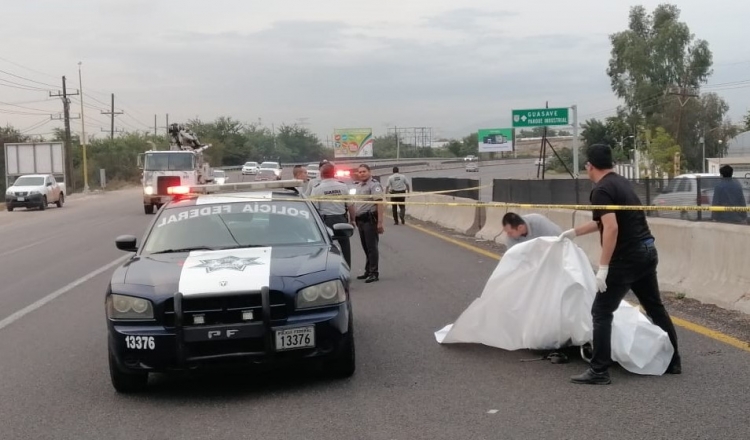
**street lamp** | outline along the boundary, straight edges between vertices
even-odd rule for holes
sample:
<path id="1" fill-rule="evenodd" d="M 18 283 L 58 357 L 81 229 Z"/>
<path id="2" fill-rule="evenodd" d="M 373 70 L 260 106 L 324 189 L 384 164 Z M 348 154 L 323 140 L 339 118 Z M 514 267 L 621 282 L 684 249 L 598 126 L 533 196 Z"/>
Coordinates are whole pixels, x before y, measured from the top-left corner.
<path id="1" fill-rule="evenodd" d="M 85 129 L 84 118 L 84 107 L 83 98 L 82 77 L 81 68 L 82 62 L 78 61 L 79 71 L 80 100 L 81 104 L 81 121 L 82 129 L 81 138 L 82 152 L 83 170 L 84 186 L 83 193 L 89 193 L 88 178 L 87 158 L 86 149 Z"/>
<path id="2" fill-rule="evenodd" d="M 706 134 L 711 133 L 711 132 L 721 128 L 721 126 L 712 129 L 707 132 L 704 127 L 703 132 L 703 136 L 701 136 L 700 141 L 702 145 L 702 172 L 706 174 L 706 164 L 705 143 L 705 138 Z M 721 140 L 719 142 L 721 145 Z"/>

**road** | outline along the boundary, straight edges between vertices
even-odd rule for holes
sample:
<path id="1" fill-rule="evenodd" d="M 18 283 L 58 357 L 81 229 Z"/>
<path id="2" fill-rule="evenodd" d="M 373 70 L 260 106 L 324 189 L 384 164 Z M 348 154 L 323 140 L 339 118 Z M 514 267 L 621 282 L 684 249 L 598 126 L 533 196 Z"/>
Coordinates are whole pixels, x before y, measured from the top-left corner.
<path id="1" fill-rule="evenodd" d="M 70 200 L 61 210 L 0 212 L 0 351 L 0 437 L 4 439 L 158 439 L 167 438 L 404 439 L 605 438 L 612 440 L 640 438 L 721 439 L 750 438 L 747 410 L 750 405 L 750 386 L 746 376 L 750 353 L 679 328 L 684 372 L 681 376 L 644 377 L 613 370 L 613 384 L 605 388 L 568 384 L 568 376 L 581 372 L 585 365 L 576 360 L 564 365 L 519 361 L 536 355 L 525 351 L 509 352 L 477 345 L 440 346 L 432 333 L 452 321 L 478 296 L 497 261 L 409 226 L 394 226 L 388 221 L 381 245 L 381 280 L 373 285 L 355 281 L 352 288 L 357 342 L 357 371 L 351 379 L 342 381 L 307 378 L 304 370 L 296 370 L 292 381 L 275 374 L 185 378 L 155 378 L 148 395 L 118 396 L 109 384 L 103 295 L 112 269 L 103 271 L 27 314 L 16 313 L 124 255 L 113 246 L 118 234 L 141 235 L 154 217 L 143 214 L 138 189 Z M 359 274 L 363 265 L 362 250 L 355 239 L 353 250 L 354 276 Z"/>

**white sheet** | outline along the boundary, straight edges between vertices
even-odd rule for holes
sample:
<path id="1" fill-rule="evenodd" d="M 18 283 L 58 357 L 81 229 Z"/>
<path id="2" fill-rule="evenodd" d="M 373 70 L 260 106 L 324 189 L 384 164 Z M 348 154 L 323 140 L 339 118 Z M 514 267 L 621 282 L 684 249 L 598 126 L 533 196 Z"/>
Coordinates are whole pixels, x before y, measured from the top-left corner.
<path id="1" fill-rule="evenodd" d="M 579 346 L 593 340 L 591 308 L 596 291 L 595 276 L 585 252 L 570 240 L 553 237 L 541 237 L 514 246 L 506 252 L 487 282 L 481 295 L 451 324 L 436 332 L 435 337 L 439 343 L 478 343 L 507 350 L 529 349 L 550 350 L 572 345 Z M 666 371 L 673 353 L 673 348 L 666 333 L 654 324 L 638 309 L 623 301 L 614 315 L 612 338 L 612 358 L 626 369 L 636 374 L 661 375 Z"/>

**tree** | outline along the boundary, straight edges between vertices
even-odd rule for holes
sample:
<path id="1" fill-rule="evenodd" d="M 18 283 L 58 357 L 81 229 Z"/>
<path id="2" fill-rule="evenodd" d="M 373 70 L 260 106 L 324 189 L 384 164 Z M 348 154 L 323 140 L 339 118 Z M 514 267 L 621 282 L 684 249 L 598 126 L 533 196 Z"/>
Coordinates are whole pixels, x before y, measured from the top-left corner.
<path id="1" fill-rule="evenodd" d="M 744 118 L 744 131 L 750 131 L 750 111 L 748 111 L 748 112 Z"/>
<path id="2" fill-rule="evenodd" d="M 665 172 L 671 177 L 675 176 L 676 170 L 674 165 L 675 153 L 681 153 L 681 147 L 676 144 L 675 140 L 669 135 L 663 127 L 657 127 L 653 136 L 648 143 L 648 151 L 654 167 L 663 172 Z"/>
<path id="3" fill-rule="evenodd" d="M 697 89 L 705 82 L 711 73 L 712 54 L 705 40 L 695 40 L 687 25 L 679 21 L 680 11 L 675 5 L 664 4 L 657 6 L 652 15 L 648 14 L 643 6 L 631 7 L 628 29 L 611 35 L 612 50 L 607 73 L 611 80 L 611 86 L 618 97 L 624 100 L 629 111 L 643 117 L 648 125 L 654 126 L 652 118 L 662 112 L 662 107 L 665 101 L 670 100 L 674 101 L 677 97 L 664 95 L 675 87 L 681 90 L 686 88 Z M 679 137 L 679 127 L 675 135 Z"/>

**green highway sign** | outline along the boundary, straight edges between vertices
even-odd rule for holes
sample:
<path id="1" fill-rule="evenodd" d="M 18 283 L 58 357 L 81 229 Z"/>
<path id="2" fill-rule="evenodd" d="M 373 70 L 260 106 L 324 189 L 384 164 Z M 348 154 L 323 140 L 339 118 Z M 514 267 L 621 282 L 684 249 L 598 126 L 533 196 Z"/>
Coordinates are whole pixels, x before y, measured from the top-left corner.
<path id="1" fill-rule="evenodd" d="M 570 125 L 569 120 L 569 108 L 542 108 L 540 109 L 518 110 L 512 110 L 512 122 L 513 128 L 537 127 L 550 126 L 565 126 Z"/>

